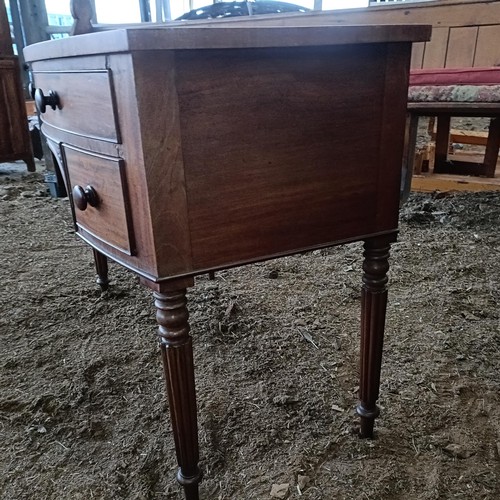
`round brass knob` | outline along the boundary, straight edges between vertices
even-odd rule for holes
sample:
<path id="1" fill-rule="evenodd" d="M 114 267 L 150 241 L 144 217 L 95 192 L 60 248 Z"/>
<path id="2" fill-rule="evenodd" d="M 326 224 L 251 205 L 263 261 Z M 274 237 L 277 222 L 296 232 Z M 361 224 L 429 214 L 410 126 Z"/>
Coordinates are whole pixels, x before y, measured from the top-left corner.
<path id="1" fill-rule="evenodd" d="M 42 114 L 46 112 L 47 106 L 51 107 L 54 111 L 58 107 L 60 107 L 60 103 L 58 94 L 54 91 L 50 90 L 47 96 L 45 96 L 41 88 L 36 88 L 34 95 L 35 103 L 38 110 Z"/>
<path id="2" fill-rule="evenodd" d="M 91 186 L 87 186 L 84 188 L 81 186 L 77 185 L 73 187 L 72 194 L 73 200 L 75 205 L 78 209 L 82 211 L 86 210 L 88 205 L 95 207 L 99 204 L 99 200 L 96 190 Z"/>

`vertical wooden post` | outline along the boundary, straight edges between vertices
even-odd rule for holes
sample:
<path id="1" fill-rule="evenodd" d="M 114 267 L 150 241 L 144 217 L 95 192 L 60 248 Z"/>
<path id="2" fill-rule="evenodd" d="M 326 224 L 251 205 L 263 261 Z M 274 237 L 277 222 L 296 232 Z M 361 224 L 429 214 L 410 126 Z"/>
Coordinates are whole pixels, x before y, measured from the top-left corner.
<path id="1" fill-rule="evenodd" d="M 364 246 L 363 281 L 361 303 L 361 343 L 360 376 L 360 402 L 356 410 L 361 419 L 360 436 L 364 438 L 373 438 L 374 419 L 379 415 L 379 409 L 376 404 L 379 393 L 381 364 L 387 300 L 387 274 L 389 267 L 388 261 L 391 241 L 394 236 L 381 236 L 366 240 Z"/>
<path id="2" fill-rule="evenodd" d="M 23 23 L 23 29 L 26 45 L 32 44 L 51 39 L 47 32 L 48 21 L 46 8 L 45 5 L 45 0 L 19 0 L 20 11 Z"/>
<path id="3" fill-rule="evenodd" d="M 500 147 L 500 118 L 492 118 L 490 122 L 487 142 L 484 159 L 483 175 L 491 178 L 495 177 L 496 164 L 497 164 Z"/>
<path id="4" fill-rule="evenodd" d="M 192 343 L 189 325 L 185 283 L 160 284 L 159 291 L 154 293 L 159 329 L 158 333 L 159 337 L 168 397 L 178 465 L 177 481 L 183 486 L 187 500 L 198 500 L 198 485 L 203 475 L 198 465 L 199 458 L 198 443 L 197 414 Z"/>
<path id="5" fill-rule="evenodd" d="M 436 144 L 435 157 L 434 170 L 435 174 L 446 170 L 446 165 L 448 156 L 451 118 L 449 115 L 439 115 L 437 119 Z"/>
<path id="6" fill-rule="evenodd" d="M 89 33 L 93 30 L 91 21 L 94 16 L 93 6 L 90 0 L 71 0 L 70 7 L 71 14 L 74 20 L 70 35 L 76 35 Z"/>

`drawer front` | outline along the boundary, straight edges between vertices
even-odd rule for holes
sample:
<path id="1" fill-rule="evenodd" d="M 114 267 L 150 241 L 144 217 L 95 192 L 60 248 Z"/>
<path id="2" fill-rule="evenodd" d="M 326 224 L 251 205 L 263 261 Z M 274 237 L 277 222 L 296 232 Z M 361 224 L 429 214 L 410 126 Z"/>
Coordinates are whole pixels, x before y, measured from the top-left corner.
<path id="1" fill-rule="evenodd" d="M 45 112 L 41 114 L 42 120 L 52 126 L 62 130 L 87 137 L 114 143 L 121 143 L 117 119 L 117 116 L 111 70 L 97 70 L 95 71 L 76 71 L 66 72 L 62 71 L 34 72 L 35 87 L 43 92 L 44 96 L 48 96 L 51 91 L 57 93 L 59 104 L 56 110 L 47 105 Z"/>
<path id="2" fill-rule="evenodd" d="M 88 233 L 114 248 L 128 255 L 134 255 L 134 241 L 130 215 L 130 206 L 127 193 L 127 187 L 124 172 L 124 160 L 93 154 L 64 144 L 62 148 L 64 160 L 67 170 L 71 194 L 75 208 L 75 216 L 78 229 Z M 80 193 L 88 192 L 84 202 L 82 206 Z M 89 190 L 95 197 L 88 196 Z"/>

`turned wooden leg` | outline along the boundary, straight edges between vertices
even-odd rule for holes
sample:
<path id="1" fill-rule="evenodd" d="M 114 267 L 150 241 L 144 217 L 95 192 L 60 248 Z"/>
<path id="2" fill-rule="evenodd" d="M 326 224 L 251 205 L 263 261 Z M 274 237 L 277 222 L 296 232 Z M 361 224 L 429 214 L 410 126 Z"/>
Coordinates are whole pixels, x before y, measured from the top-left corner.
<path id="1" fill-rule="evenodd" d="M 93 249 L 93 252 L 96 270 L 97 277 L 96 282 L 100 287 L 102 291 L 106 291 L 109 285 L 108 272 L 108 264 L 106 256 L 101 253 L 95 249 Z"/>
<path id="2" fill-rule="evenodd" d="M 167 290 L 163 288 L 162 293 L 158 292 L 154 293 L 160 342 L 175 445 L 179 469 L 177 475 L 177 481 L 184 487 L 186 500 L 198 500 L 198 484 L 201 480 L 202 474 L 198 466 L 199 455 L 198 444 L 197 416 L 192 341 L 189 330 L 186 288 Z"/>
<path id="3" fill-rule="evenodd" d="M 362 310 L 361 323 L 360 397 L 360 402 L 356 410 L 361 419 L 360 435 L 364 438 L 373 438 L 374 419 L 379 415 L 379 409 L 376 404 L 379 394 L 380 376 L 387 298 L 387 272 L 389 268 L 388 260 L 391 242 L 394 238 L 387 235 L 366 240 L 364 246 L 363 281 L 361 303 Z"/>

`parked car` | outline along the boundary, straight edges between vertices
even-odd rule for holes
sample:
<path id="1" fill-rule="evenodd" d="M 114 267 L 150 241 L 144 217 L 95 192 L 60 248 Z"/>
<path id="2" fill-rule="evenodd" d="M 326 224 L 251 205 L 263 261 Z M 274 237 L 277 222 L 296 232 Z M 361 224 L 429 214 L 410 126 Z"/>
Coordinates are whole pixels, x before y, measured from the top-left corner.
<path id="1" fill-rule="evenodd" d="M 219 2 L 189 11 L 175 20 L 189 20 L 212 19 L 232 17 L 258 15 L 276 13 L 299 12 L 306 12 L 311 9 L 286 2 L 274 1 L 261 1 L 257 0 L 252 2 L 248 1 Z"/>

